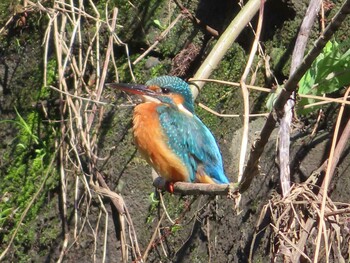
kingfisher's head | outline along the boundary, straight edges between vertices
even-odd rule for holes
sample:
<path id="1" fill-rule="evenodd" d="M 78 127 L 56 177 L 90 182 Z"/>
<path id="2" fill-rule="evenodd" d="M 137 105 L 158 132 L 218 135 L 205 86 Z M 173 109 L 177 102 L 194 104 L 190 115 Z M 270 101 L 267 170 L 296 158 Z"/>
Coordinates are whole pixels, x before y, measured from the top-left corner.
<path id="1" fill-rule="evenodd" d="M 145 85 L 135 84 L 111 83 L 107 84 L 108 86 L 115 87 L 130 93 L 140 95 L 145 102 L 154 102 L 167 104 L 178 107 L 181 111 L 183 108 L 191 113 L 194 113 L 194 106 L 192 94 L 188 84 L 180 78 L 172 76 L 161 76 L 147 81 Z"/>

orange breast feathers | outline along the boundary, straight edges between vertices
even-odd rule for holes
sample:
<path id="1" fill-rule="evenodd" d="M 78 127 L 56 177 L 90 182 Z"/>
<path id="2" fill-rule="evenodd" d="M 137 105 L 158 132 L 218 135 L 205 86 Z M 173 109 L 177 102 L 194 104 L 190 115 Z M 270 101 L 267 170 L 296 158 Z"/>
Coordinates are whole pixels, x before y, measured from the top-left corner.
<path id="1" fill-rule="evenodd" d="M 152 102 L 144 103 L 137 105 L 134 110 L 133 127 L 135 142 L 141 154 L 154 169 L 166 180 L 170 182 L 183 181 L 190 182 L 189 174 L 185 166 L 182 162 L 180 158 L 176 156 L 168 146 L 166 137 L 162 132 L 156 108 L 159 104 Z"/>

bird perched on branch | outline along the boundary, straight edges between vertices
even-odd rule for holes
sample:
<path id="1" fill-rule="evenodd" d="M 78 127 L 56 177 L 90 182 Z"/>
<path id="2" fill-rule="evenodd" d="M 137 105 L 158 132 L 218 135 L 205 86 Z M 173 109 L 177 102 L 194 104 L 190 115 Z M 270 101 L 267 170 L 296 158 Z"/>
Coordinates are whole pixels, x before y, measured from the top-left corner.
<path id="1" fill-rule="evenodd" d="M 162 76 L 150 80 L 144 85 L 134 84 L 111 83 L 107 85 L 130 93 L 140 95 L 143 102 L 135 107 L 133 118 L 133 130 L 135 142 L 142 155 L 147 161 L 157 172 L 161 176 L 169 183 L 169 192 L 173 191 L 173 183 L 179 181 L 218 184 L 228 184 L 229 182 L 224 173 L 222 159 L 218 146 L 212 134 L 195 114 L 192 94 L 188 84 L 179 78 L 170 76 Z"/>

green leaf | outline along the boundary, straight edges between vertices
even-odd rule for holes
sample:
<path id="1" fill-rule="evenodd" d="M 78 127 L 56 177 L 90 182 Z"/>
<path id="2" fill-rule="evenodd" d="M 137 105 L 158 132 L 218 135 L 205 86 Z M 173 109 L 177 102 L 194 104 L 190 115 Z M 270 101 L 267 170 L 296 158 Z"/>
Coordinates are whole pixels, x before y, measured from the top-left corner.
<path id="1" fill-rule="evenodd" d="M 266 105 L 266 106 L 270 112 L 272 110 L 276 99 L 283 88 L 283 85 L 278 85 L 277 83 L 277 88 L 274 93 L 270 93 L 267 98 Z"/>
<path id="2" fill-rule="evenodd" d="M 339 45 L 336 41 L 329 41 L 324 48 L 322 52 L 313 63 L 308 71 L 304 75 L 300 81 L 298 93 L 303 94 L 315 95 L 319 96 L 337 91 L 350 83 L 350 55 L 349 42 L 345 42 Z M 302 109 L 304 105 L 310 104 L 315 102 L 315 100 L 302 98 L 298 104 L 298 112 L 304 114 L 315 110 L 319 107 L 314 107 L 306 109 Z"/>
<path id="3" fill-rule="evenodd" d="M 158 26 L 158 28 L 162 29 L 163 31 L 165 29 L 165 25 L 164 27 L 158 19 L 154 19 L 156 20 L 153 20 L 154 24 Z"/>
<path id="4" fill-rule="evenodd" d="M 153 204 L 158 204 L 159 202 L 159 200 L 155 197 L 155 193 L 153 192 L 149 195 L 149 199 L 152 205 Z"/>
<path id="5" fill-rule="evenodd" d="M 180 230 L 181 230 L 182 226 L 180 225 L 173 225 L 171 228 L 171 233 L 174 234 Z"/>

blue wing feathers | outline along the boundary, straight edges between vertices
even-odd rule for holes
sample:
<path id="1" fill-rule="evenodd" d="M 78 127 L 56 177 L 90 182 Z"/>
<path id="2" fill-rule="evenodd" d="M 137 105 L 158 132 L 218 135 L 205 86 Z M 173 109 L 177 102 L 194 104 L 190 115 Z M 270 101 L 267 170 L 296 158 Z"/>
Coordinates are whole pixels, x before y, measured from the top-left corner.
<path id="1" fill-rule="evenodd" d="M 181 159 L 187 168 L 189 172 L 191 182 L 194 182 L 196 178 L 196 173 L 199 169 L 199 167 L 217 183 L 230 183 L 224 173 L 221 155 L 219 149 L 213 136 L 207 127 L 195 115 L 191 116 L 184 114 L 177 109 L 166 105 L 160 105 L 157 109 L 160 118 L 160 122 L 164 133 L 167 137 L 169 146 Z"/>

